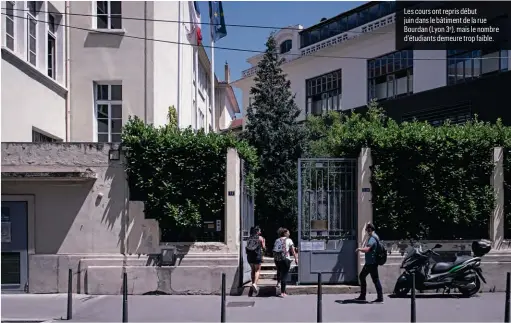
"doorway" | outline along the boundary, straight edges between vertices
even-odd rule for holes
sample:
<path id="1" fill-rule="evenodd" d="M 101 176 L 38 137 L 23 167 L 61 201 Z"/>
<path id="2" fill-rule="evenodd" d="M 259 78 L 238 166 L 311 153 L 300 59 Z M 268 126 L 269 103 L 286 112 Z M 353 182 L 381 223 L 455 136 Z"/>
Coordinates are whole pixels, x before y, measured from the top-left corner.
<path id="1" fill-rule="evenodd" d="M 2 201 L 1 210 L 1 249 L 1 287 L 2 291 L 21 291 L 28 292 L 28 203 L 25 201 Z"/>

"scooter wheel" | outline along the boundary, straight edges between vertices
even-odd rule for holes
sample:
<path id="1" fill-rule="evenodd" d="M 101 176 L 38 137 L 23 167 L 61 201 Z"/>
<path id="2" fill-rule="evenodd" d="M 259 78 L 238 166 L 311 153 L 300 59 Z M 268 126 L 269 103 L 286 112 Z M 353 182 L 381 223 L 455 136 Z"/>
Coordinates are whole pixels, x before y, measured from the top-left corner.
<path id="1" fill-rule="evenodd" d="M 459 292 L 461 293 L 462 297 L 468 298 L 478 293 L 480 289 L 481 285 L 481 283 L 479 277 L 476 276 L 474 282 L 475 286 L 471 288 L 467 289 L 462 289 L 458 288 Z"/>
<path id="2" fill-rule="evenodd" d="M 396 297 L 403 297 L 407 295 L 410 291 L 411 288 L 406 286 L 395 286 L 394 292 L 393 292 Z"/>

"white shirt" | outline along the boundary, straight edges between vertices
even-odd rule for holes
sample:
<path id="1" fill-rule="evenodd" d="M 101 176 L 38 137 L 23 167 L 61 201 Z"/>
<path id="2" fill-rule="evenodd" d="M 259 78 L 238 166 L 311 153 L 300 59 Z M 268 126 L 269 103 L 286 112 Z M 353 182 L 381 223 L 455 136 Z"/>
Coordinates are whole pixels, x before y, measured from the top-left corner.
<path id="1" fill-rule="evenodd" d="M 275 241 L 273 251 L 276 252 L 281 252 L 285 250 L 287 250 L 287 256 L 291 261 L 291 252 L 289 251 L 293 246 L 294 248 L 294 244 L 292 240 L 293 239 L 287 238 L 285 240 L 285 247 L 283 242 L 284 240 L 284 238 L 279 238 Z"/>

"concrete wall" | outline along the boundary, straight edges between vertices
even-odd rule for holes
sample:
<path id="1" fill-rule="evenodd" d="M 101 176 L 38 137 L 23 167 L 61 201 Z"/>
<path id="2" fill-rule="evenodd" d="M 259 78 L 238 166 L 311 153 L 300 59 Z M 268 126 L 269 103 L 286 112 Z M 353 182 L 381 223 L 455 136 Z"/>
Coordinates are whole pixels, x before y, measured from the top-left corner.
<path id="1" fill-rule="evenodd" d="M 220 291 L 220 274 L 226 272 L 228 287 L 237 292 L 238 283 L 240 207 L 239 202 L 239 158 L 235 150 L 230 150 L 227 159 L 227 180 L 225 197 L 228 190 L 236 193 L 227 200 L 224 223 L 226 243 L 188 243 L 160 244 L 158 223 L 154 220 L 144 218 L 144 203 L 128 201 L 128 188 L 121 156 L 121 160 L 109 160 L 110 150 L 118 150 L 117 146 L 111 144 L 87 143 L 43 144 L 2 143 L 2 201 L 28 201 L 29 265 L 29 293 L 49 293 L 66 292 L 68 269 L 73 270 L 73 291 L 78 293 L 99 294 L 120 294 L 123 270 L 127 270 L 131 283 L 130 294 L 142 294 L 157 291 L 170 294 L 214 294 Z M 174 266 L 157 267 L 156 256 L 169 247 L 177 249 L 177 261 Z M 5 173 L 16 173 L 17 177 L 11 178 Z"/>
<path id="2" fill-rule="evenodd" d="M 32 142 L 32 129 L 56 139 L 65 140 L 66 136 L 65 119 L 65 100 L 67 93 L 65 82 L 65 60 L 64 53 L 66 28 L 60 27 L 55 31 L 56 43 L 56 73 L 54 78 L 48 77 L 47 64 L 47 44 L 48 24 L 46 23 L 48 16 L 44 11 L 56 12 L 56 20 L 62 19 L 65 10 L 63 1 L 44 1 L 40 3 L 39 12 L 35 18 L 38 22 L 36 26 L 36 65 L 31 64 L 28 60 L 27 30 L 28 26 L 26 17 L 27 2 L 16 1 L 14 11 L 14 46 L 13 50 L 6 47 L 6 33 L 2 33 L 2 83 L 1 87 L 2 93 L 2 127 L 1 135 L 3 141 Z M 1 15 L 2 30 L 5 30 L 6 15 Z M 2 8 L 6 7 L 6 2 L 2 0 Z"/>

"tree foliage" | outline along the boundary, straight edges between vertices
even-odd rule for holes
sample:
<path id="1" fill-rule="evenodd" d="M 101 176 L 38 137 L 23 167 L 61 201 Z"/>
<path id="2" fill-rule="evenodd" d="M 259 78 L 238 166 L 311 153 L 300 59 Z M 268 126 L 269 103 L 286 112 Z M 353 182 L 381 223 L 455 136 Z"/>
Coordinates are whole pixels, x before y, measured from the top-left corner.
<path id="1" fill-rule="evenodd" d="M 371 148 L 372 158 L 372 192 L 373 214 L 375 224 L 386 239 L 402 239 L 406 238 L 423 239 L 475 239 L 488 237 L 489 217 L 493 210 L 494 202 L 493 189 L 490 182 L 493 168 L 492 156 L 494 146 L 509 147 L 511 140 L 511 132 L 509 127 L 504 127 L 499 120 L 495 125 L 475 120 L 462 125 L 454 125 L 447 123 L 436 127 L 424 122 L 406 122 L 400 124 L 386 117 L 381 109 L 376 108 L 372 102 L 367 115 L 331 113 L 322 117 L 311 117 L 307 124 L 312 138 L 311 153 L 316 156 L 334 157 L 357 156 L 363 146 Z M 505 167 L 509 171 L 511 164 L 508 160 Z"/>
<path id="2" fill-rule="evenodd" d="M 229 134 L 205 133 L 200 130 L 197 134 L 190 129 L 180 130 L 175 122 L 170 122 L 165 126 L 157 128 L 152 125 L 147 125 L 137 117 L 130 119 L 123 129 L 122 144 L 126 151 L 126 168 L 130 190 L 131 199 L 145 201 L 145 216 L 159 221 L 163 239 L 169 241 L 193 241 L 200 238 L 201 221 L 223 219 L 225 196 L 226 156 L 228 148 L 235 148 L 251 167 L 248 176 L 249 180 L 253 180 L 258 161 L 254 149 L 245 142 Z M 168 119 L 172 120 L 172 112 L 170 111 Z"/>
<path id="3" fill-rule="evenodd" d="M 256 211 L 256 222 L 271 236 L 281 226 L 288 226 L 292 233 L 296 228 L 296 215 L 297 161 L 304 153 L 307 141 L 307 133 L 305 127 L 297 123 L 300 110 L 295 103 L 289 82 L 281 67 L 283 59 L 279 57 L 276 42 L 272 34 L 266 42 L 266 51 L 258 65 L 258 70 L 254 80 L 255 85 L 251 88 L 252 104 L 247 109 L 247 125 L 243 136 L 256 150 L 259 157 L 260 167 L 256 174 L 259 189 L 255 199 Z"/>

